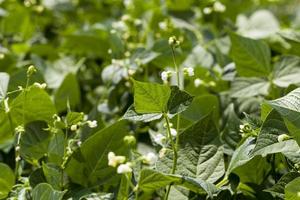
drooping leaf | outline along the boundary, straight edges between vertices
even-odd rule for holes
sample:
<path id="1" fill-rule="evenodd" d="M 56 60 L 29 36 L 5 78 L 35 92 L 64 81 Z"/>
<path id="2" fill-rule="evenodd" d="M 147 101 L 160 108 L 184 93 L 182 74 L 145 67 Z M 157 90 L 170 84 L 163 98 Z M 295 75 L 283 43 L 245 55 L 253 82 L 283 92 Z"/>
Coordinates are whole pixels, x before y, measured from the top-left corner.
<path id="1" fill-rule="evenodd" d="M 2 199 L 6 198 L 15 183 L 15 176 L 13 172 L 10 167 L 3 163 L 0 163 L 0 199 Z"/>
<path id="2" fill-rule="evenodd" d="M 112 185 L 118 183 L 119 176 L 116 176 L 115 168 L 108 166 L 108 161 L 107 154 L 111 151 L 118 155 L 122 155 L 126 156 L 128 153 L 128 149 L 123 139 L 128 133 L 127 126 L 124 121 L 120 121 L 99 131 L 93 135 L 83 142 L 79 150 L 72 155 L 71 159 L 67 165 L 66 170 L 67 173 L 74 182 L 85 186 L 89 185 L 93 185 L 104 181 L 111 180 Z"/>
<path id="3" fill-rule="evenodd" d="M 139 188 L 145 192 L 151 192 L 155 191 L 155 190 L 166 186 L 170 184 L 178 185 L 184 187 L 193 191 L 197 193 L 206 193 L 210 196 L 212 196 L 216 191 L 217 193 L 217 188 L 212 184 L 203 180 L 191 178 L 187 176 L 174 175 L 168 174 L 163 173 L 148 169 L 145 169 L 141 171 L 139 182 Z"/>
<path id="4" fill-rule="evenodd" d="M 264 77 L 271 72 L 271 64 L 270 66 L 271 57 L 270 50 L 267 44 L 262 41 L 252 39 L 240 36 L 236 34 L 230 34 L 232 45 L 230 54 L 234 62 L 235 62 L 237 71 L 240 76 L 250 77 L 255 76 L 260 77 Z"/>
<path id="5" fill-rule="evenodd" d="M 226 172 L 226 176 L 227 176 L 235 169 L 245 164 L 250 160 L 253 158 L 250 154 L 250 153 L 253 149 L 255 147 L 254 138 L 250 137 L 241 145 L 241 146 L 237 148 L 233 154 Z"/>
<path id="6" fill-rule="evenodd" d="M 66 191 L 58 191 L 53 189 L 50 184 L 45 183 L 41 183 L 35 187 L 32 191 L 32 196 L 33 200 L 62 200 L 64 195 Z"/>
<path id="7" fill-rule="evenodd" d="M 147 83 L 136 81 L 134 79 L 134 107 L 137 113 L 143 114 L 146 113 L 161 113 L 165 111 L 166 111 L 166 107 L 171 93 L 170 87 L 166 85 L 162 85 L 154 83 Z"/>

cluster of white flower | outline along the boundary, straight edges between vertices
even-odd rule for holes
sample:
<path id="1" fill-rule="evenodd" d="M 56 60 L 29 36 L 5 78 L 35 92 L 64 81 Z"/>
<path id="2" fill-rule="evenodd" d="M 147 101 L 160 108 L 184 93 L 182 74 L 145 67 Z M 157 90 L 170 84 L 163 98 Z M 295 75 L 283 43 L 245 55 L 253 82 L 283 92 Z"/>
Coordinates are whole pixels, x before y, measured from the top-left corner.
<path id="1" fill-rule="evenodd" d="M 171 77 L 173 72 L 171 71 L 163 71 L 161 74 L 161 78 L 165 84 L 166 83 L 167 83 L 169 78 Z"/>
<path id="2" fill-rule="evenodd" d="M 206 7 L 203 9 L 203 13 L 207 15 L 212 13 L 213 11 L 217 12 L 222 13 L 226 11 L 226 6 L 220 2 L 218 1 L 216 1 L 213 5 L 212 7 Z"/>
<path id="3" fill-rule="evenodd" d="M 90 128 L 96 128 L 97 126 L 97 121 L 95 120 L 91 121 L 90 120 L 86 121 L 86 122 Z"/>
<path id="4" fill-rule="evenodd" d="M 190 76 L 194 76 L 194 68 L 190 67 L 186 67 L 188 68 L 183 68 L 183 70 L 184 74 Z"/>
<path id="5" fill-rule="evenodd" d="M 35 81 L 34 86 L 41 89 L 44 89 L 48 86 L 46 85 L 48 84 L 44 83 L 41 84 L 36 82 Z"/>

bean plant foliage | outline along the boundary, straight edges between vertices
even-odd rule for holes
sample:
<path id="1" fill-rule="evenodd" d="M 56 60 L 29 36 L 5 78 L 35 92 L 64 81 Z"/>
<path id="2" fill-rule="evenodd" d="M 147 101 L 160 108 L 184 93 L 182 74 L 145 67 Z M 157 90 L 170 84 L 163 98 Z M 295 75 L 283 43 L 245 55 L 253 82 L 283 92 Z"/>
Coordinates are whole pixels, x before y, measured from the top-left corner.
<path id="1" fill-rule="evenodd" d="M 200 199 L 223 200 L 228 199 L 249 200 L 262 199 L 267 200 L 278 199 L 295 200 L 300 199 L 300 0 L 100 0 L 0 0 L 0 199 L 19 200 L 143 200 L 159 199 L 166 200 L 185 200 Z"/>

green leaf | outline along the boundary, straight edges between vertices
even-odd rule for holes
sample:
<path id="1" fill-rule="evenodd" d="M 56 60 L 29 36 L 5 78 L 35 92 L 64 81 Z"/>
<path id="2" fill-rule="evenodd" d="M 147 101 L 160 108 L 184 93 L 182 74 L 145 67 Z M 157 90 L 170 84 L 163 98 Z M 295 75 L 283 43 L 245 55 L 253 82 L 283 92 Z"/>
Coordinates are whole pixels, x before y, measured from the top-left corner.
<path id="1" fill-rule="evenodd" d="M 3 163 L 0 163 L 0 199 L 2 199 L 6 198 L 9 193 L 14 185 L 15 183 L 15 176 L 13 172 L 10 167 Z"/>
<path id="2" fill-rule="evenodd" d="M 128 199 L 130 184 L 128 180 L 130 180 L 131 176 L 130 175 L 128 179 L 126 176 L 127 175 L 123 175 L 121 179 L 117 196 L 117 200 L 126 200 Z"/>
<path id="3" fill-rule="evenodd" d="M 154 83 L 147 83 L 136 81 L 134 79 L 134 107 L 137 113 L 143 114 L 146 113 L 161 113 L 166 111 L 167 105 L 171 92 L 170 88 L 166 85 L 162 85 Z"/>
<path id="4" fill-rule="evenodd" d="M 197 122 L 198 121 L 205 116 L 211 113 L 213 113 L 213 117 L 216 123 L 218 121 L 219 117 L 219 102 L 218 98 L 214 95 L 201 95 L 203 96 L 198 96 L 194 98 L 191 104 L 186 110 L 182 112 L 181 116 L 184 118 L 193 122 Z"/>
<path id="5" fill-rule="evenodd" d="M 281 116 L 287 119 L 291 122 L 296 126 L 300 128 L 300 88 L 298 88 L 296 89 L 284 96 L 275 100 L 270 101 L 266 102 L 279 113 L 280 113 Z"/>
<path id="6" fill-rule="evenodd" d="M 282 134 L 287 134 L 288 132 L 288 128 L 287 130 L 286 124 L 280 115 L 274 110 L 272 110 L 267 117 L 262 126 L 259 134 L 257 140 L 256 145 L 252 153 L 254 155 L 260 155 L 264 157 L 265 156 L 269 154 L 281 153 L 283 154 L 292 161 L 298 163 L 296 162 L 300 162 L 300 159 L 298 155 L 300 153 L 300 149 L 296 141 L 291 139 L 280 142 L 278 140 L 278 136 Z"/>
<path id="7" fill-rule="evenodd" d="M 5 98 L 8 86 L 9 80 L 10 77 L 8 76 L 10 75 L 4 72 L 0 72 L 0 102 Z"/>
<path id="8" fill-rule="evenodd" d="M 287 184 L 285 188 L 285 200 L 300 200 L 300 193 L 299 195 L 300 187 L 300 177 L 296 178 Z"/>
<path id="9" fill-rule="evenodd" d="M 81 101 L 80 98 L 80 89 L 76 76 L 73 74 L 71 73 L 67 75 L 62 83 L 58 89 L 55 93 L 54 97 L 55 101 L 55 104 L 58 112 L 61 112 L 67 109 L 67 106 L 69 102 L 70 108 L 74 108 L 78 105 L 79 105 Z"/>
<path id="10" fill-rule="evenodd" d="M 28 91 L 23 91 L 17 98 L 13 100 L 10 106 L 11 106 L 11 113 L 13 121 L 18 125 L 23 123 L 25 124 L 29 122 L 34 121 L 40 120 L 42 121 L 51 122 L 53 116 L 56 112 L 56 110 L 48 94 L 43 90 L 37 87 L 33 86 L 31 87 L 30 87 Z"/>
<path id="11" fill-rule="evenodd" d="M 178 156 L 177 164 L 176 173 L 186 176 L 207 181 L 212 183 L 216 181 L 224 175 L 225 169 L 223 155 L 223 148 L 220 141 L 218 131 L 214 123 L 211 114 L 203 118 L 188 128 L 179 135 Z M 163 157 L 157 165 L 160 170 L 167 172 L 170 170 L 170 166 L 172 166 L 172 161 L 173 157 L 171 153 Z"/>
<path id="12" fill-rule="evenodd" d="M 254 138 L 250 137 L 248 138 L 247 138 L 243 144 L 237 148 L 233 154 L 226 172 L 226 176 L 227 176 L 237 168 L 245 164 L 254 157 L 250 155 L 250 153 L 253 149 L 255 146 L 254 142 Z"/>
<path id="13" fill-rule="evenodd" d="M 234 62 L 235 62 L 237 71 L 240 76 L 250 77 L 255 76 L 260 77 L 264 77 L 268 76 L 271 71 L 271 67 L 270 63 L 271 59 L 271 55 L 270 50 L 267 44 L 262 41 L 255 40 L 237 35 L 232 33 L 230 36 L 232 44 L 230 54 Z"/>
<path id="14" fill-rule="evenodd" d="M 262 155 L 264 156 L 271 152 L 270 151 L 266 150 L 266 148 L 270 150 L 271 147 L 272 149 L 272 145 L 278 143 L 278 137 L 279 135 L 288 133 L 288 131 L 282 118 L 279 114 L 279 113 L 274 110 L 269 113 L 269 114 L 262 126 L 259 134 L 257 139 L 255 147 L 252 153 L 255 155 Z M 280 152 L 280 149 L 277 149 L 278 152 Z"/>
<path id="15" fill-rule="evenodd" d="M 66 117 L 67 126 L 68 125 L 70 126 L 78 123 L 79 122 L 83 121 L 84 117 L 84 113 L 80 112 L 82 113 L 76 112 L 68 112 L 68 113 Z"/>
<path id="16" fill-rule="evenodd" d="M 134 110 L 134 106 L 132 105 L 131 105 L 126 112 L 123 117 L 123 119 L 134 121 L 139 121 L 148 122 L 159 119 L 163 116 L 162 115 L 161 113 L 155 113 L 143 114 L 139 114 Z"/>
<path id="17" fill-rule="evenodd" d="M 20 152 L 22 157 L 30 161 L 38 160 L 48 153 L 48 147 L 51 136 L 51 133 L 45 129 L 48 127 L 46 122 L 39 121 L 35 121 L 30 123 L 26 124 L 25 128 L 25 132 L 21 136 L 20 143 L 20 147 L 21 151 Z"/>
<path id="18" fill-rule="evenodd" d="M 284 198 L 284 194 L 285 186 L 290 182 L 296 178 L 300 176 L 300 174 L 297 172 L 288 172 L 287 174 L 283 175 L 277 183 L 270 188 L 263 190 L 270 193 L 274 196 L 277 196 L 283 198 Z"/>
<path id="19" fill-rule="evenodd" d="M 126 145 L 123 139 L 128 134 L 128 130 L 127 125 L 124 121 L 120 121 L 99 131 L 91 136 L 84 142 L 82 144 L 79 150 L 74 153 L 71 158 L 67 165 L 66 170 L 67 173 L 70 177 L 73 182 L 86 186 L 95 184 L 110 180 L 113 185 L 117 184 L 120 177 L 116 175 L 116 169 L 108 166 L 108 160 L 107 156 L 110 151 L 114 152 L 118 155 L 122 155 L 126 156 L 128 154 L 128 150 Z"/>
<path id="20" fill-rule="evenodd" d="M 65 134 L 60 130 L 53 134 L 49 142 L 48 149 L 48 161 L 52 163 L 54 163 L 58 165 L 61 165 L 63 161 L 63 157 L 65 152 L 65 147 L 67 144 L 66 145 Z"/>
<path id="21" fill-rule="evenodd" d="M 231 92 L 231 96 L 235 98 L 240 98 L 245 97 L 243 98 L 250 97 L 260 95 L 267 95 L 269 90 L 270 84 L 267 80 L 260 78 L 250 77 L 252 78 L 237 77 L 232 83 Z"/>
<path id="22" fill-rule="evenodd" d="M 32 196 L 33 200 L 62 200 L 64 195 L 66 191 L 58 191 L 53 189 L 50 184 L 45 183 L 41 183 L 35 187 L 32 191 Z"/>
<path id="23" fill-rule="evenodd" d="M 194 97 L 184 91 L 182 91 L 176 86 L 172 86 L 171 89 L 171 93 L 170 97 L 168 101 L 168 111 L 170 114 L 174 114 L 182 112 L 187 109 L 190 104 L 192 103 Z"/>
<path id="24" fill-rule="evenodd" d="M 287 49 L 288 49 L 288 53 L 291 54 L 295 55 L 300 56 L 299 50 L 300 46 L 300 34 L 297 32 L 293 30 L 286 30 L 288 31 L 283 31 L 279 32 L 279 35 L 283 37 L 289 45 Z"/>
<path id="25" fill-rule="evenodd" d="M 235 112 L 233 103 L 231 103 L 226 109 L 224 112 L 224 116 L 225 126 L 223 130 L 221 135 L 222 141 L 224 145 L 224 153 L 230 155 L 232 155 L 238 144 L 241 139 L 241 136 L 239 132 L 239 127 L 241 123 L 241 120 L 240 120 Z"/>
<path id="26" fill-rule="evenodd" d="M 61 189 L 61 180 L 62 176 L 61 175 L 62 173 L 60 167 L 51 163 L 46 163 L 48 164 L 43 163 L 42 167 L 43 171 L 43 173 L 47 182 L 55 189 L 57 190 Z"/>
<path id="27" fill-rule="evenodd" d="M 35 121 L 44 121 L 49 123 L 53 120 L 52 118 L 56 111 L 55 107 L 52 102 L 48 94 L 43 90 L 35 86 L 31 86 L 26 90 L 22 91 L 10 104 L 9 102 L 11 120 L 13 121 L 11 125 L 9 121 L 8 114 L 3 111 L 3 106 L 0 110 L 0 144 L 6 145 L 10 141 L 12 141 L 12 137 L 15 129 L 18 125 L 23 125 L 30 122 Z"/>
<path id="28" fill-rule="evenodd" d="M 140 178 L 138 183 L 139 185 L 139 189 L 143 190 L 145 192 L 151 192 L 155 191 L 155 190 L 166 186 L 172 184 L 181 186 L 191 190 L 192 191 L 198 193 L 207 193 L 211 198 L 213 194 L 217 192 L 217 188 L 212 184 L 200 179 L 196 179 L 185 176 L 167 174 L 148 169 L 145 169 L 141 171 Z"/>

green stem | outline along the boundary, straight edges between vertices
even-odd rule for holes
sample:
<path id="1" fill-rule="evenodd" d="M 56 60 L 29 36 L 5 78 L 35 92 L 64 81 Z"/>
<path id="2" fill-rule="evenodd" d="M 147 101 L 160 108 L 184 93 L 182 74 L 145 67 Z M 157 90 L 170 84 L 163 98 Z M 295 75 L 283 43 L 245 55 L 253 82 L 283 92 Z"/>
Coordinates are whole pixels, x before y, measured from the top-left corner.
<path id="1" fill-rule="evenodd" d="M 168 117 L 167 114 L 164 113 L 164 117 L 167 124 L 167 129 L 168 137 L 171 142 L 171 144 L 173 152 L 173 164 L 172 169 L 170 173 L 173 174 L 175 173 L 177 162 L 177 150 L 171 134 L 170 122 Z"/>
<path id="2" fill-rule="evenodd" d="M 178 151 L 177 153 L 179 142 L 179 136 L 180 120 L 180 116 L 181 115 L 177 114 L 177 120 L 176 129 L 177 133 L 175 141 L 175 144 L 174 144 L 171 133 L 170 126 L 169 118 L 168 118 L 167 114 L 164 114 L 164 117 L 166 121 L 168 130 L 168 137 L 170 138 L 173 151 L 173 164 L 171 172 L 171 174 L 175 174 L 176 168 L 177 167 Z M 173 61 L 175 69 L 177 81 L 177 85 L 179 88 L 180 90 L 183 87 L 180 82 L 180 74 L 179 69 L 176 63 L 174 47 L 172 46 L 171 45 L 172 55 Z M 166 194 L 164 199 L 167 200 L 169 195 L 170 191 L 172 185 L 170 184 L 167 188 Z"/>
<path id="3" fill-rule="evenodd" d="M 181 90 L 180 77 L 179 70 L 177 64 L 176 63 L 175 56 L 175 52 L 173 46 L 171 47 L 172 51 L 172 55 L 173 61 L 175 68 L 176 75 L 177 79 L 177 85 Z"/>
<path id="4" fill-rule="evenodd" d="M 177 163 L 177 157 L 178 159 L 176 144 L 177 144 L 177 140 L 175 145 L 175 143 L 174 143 L 171 133 L 170 122 L 168 117 L 167 114 L 163 113 L 165 114 L 163 115 L 167 124 L 167 129 L 168 137 L 171 142 L 171 144 L 173 152 L 173 165 L 171 170 L 171 174 L 175 174 Z M 163 199 L 167 200 L 169 195 L 170 191 L 172 185 L 170 184 L 167 189 L 165 196 L 165 198 Z M 178 134 L 178 132 L 176 137 L 177 139 Z"/>
<path id="5" fill-rule="evenodd" d="M 228 179 L 226 175 L 218 184 L 216 184 L 217 189 L 218 188 L 222 187 L 222 186 L 227 184 L 228 183 Z"/>

